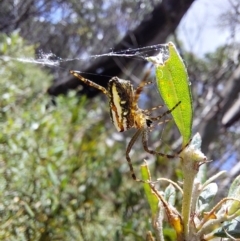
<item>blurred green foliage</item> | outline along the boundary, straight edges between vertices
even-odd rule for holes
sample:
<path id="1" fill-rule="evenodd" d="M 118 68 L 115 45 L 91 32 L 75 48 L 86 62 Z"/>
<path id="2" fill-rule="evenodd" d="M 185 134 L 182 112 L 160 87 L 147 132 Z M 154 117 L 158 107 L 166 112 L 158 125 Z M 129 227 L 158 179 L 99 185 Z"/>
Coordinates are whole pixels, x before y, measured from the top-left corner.
<path id="1" fill-rule="evenodd" d="M 145 240 L 146 232 L 151 228 L 150 211 L 144 197 L 142 187 L 132 180 L 124 156 L 126 141 L 116 141 L 111 134 L 117 132 L 109 127 L 111 124 L 108 116 L 104 119 L 107 112 L 107 104 L 99 99 L 87 100 L 83 97 L 76 97 L 76 92 L 71 92 L 66 96 L 56 97 L 57 106 L 49 105 L 49 100 L 45 92 L 46 87 L 51 79 L 51 75 L 37 65 L 22 63 L 6 57 L 1 60 L 0 80 L 1 84 L 0 93 L 1 98 L 0 105 L 0 200 L 0 240 Z M 30 46 L 15 33 L 11 36 L 0 35 L 0 55 L 5 56 L 34 58 L 34 46 Z"/>

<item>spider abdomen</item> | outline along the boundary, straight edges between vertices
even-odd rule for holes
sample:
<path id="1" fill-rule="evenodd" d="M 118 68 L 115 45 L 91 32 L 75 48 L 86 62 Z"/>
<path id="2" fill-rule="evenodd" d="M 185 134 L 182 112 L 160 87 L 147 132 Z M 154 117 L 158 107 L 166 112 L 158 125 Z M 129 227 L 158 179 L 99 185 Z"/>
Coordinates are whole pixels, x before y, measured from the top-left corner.
<path id="1" fill-rule="evenodd" d="M 120 79 L 116 77 L 113 77 L 109 82 L 108 89 L 109 99 L 110 113 L 111 119 L 117 130 L 120 132 L 126 131 L 134 126 L 134 119 L 131 111 L 132 107 L 134 91 L 133 92 L 133 87 L 130 81 Z"/>

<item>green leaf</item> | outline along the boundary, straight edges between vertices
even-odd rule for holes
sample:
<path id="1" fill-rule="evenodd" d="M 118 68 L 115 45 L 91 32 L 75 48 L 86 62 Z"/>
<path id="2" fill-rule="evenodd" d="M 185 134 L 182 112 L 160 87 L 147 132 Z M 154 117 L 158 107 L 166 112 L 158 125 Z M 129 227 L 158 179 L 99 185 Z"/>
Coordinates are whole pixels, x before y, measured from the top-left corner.
<path id="1" fill-rule="evenodd" d="M 176 198 L 176 191 L 175 187 L 171 184 L 169 184 L 167 188 L 165 190 L 165 199 L 167 202 L 169 204 L 173 206 L 175 206 Z"/>
<path id="2" fill-rule="evenodd" d="M 52 165 L 50 164 L 47 165 L 47 170 L 50 178 L 52 182 L 55 186 L 58 186 L 59 185 L 59 181 L 57 176 L 53 169 Z"/>
<path id="3" fill-rule="evenodd" d="M 238 217 L 231 221 L 224 222 L 224 225 L 220 228 L 215 231 L 214 236 L 225 238 L 226 237 L 230 237 L 229 236 L 230 235 L 236 239 L 240 238 L 240 217 Z M 228 236 L 226 235 L 228 234 Z"/>
<path id="4" fill-rule="evenodd" d="M 29 203 L 24 202 L 24 204 L 23 204 L 25 208 L 25 210 L 31 218 L 35 217 L 35 215 L 33 211 L 29 205 L 27 204 Z"/>
<path id="5" fill-rule="evenodd" d="M 144 183 L 143 185 L 145 193 L 146 196 L 151 209 L 153 219 L 155 217 L 159 210 L 159 208 L 158 206 L 159 200 L 155 193 L 153 193 L 149 184 L 148 183 Z M 146 181 L 150 181 L 151 179 L 150 173 L 147 165 L 145 164 L 141 166 L 141 175 L 143 180 Z"/>
<path id="6" fill-rule="evenodd" d="M 236 177 L 232 183 L 229 190 L 228 197 L 230 197 L 235 198 L 240 200 L 240 175 Z M 238 201 L 233 201 L 232 200 L 231 205 L 228 212 L 229 214 L 230 215 L 236 212 L 237 211 L 239 211 L 240 206 L 240 202 Z"/>
<path id="7" fill-rule="evenodd" d="M 186 145 L 191 137 L 192 131 L 192 120 L 193 116 L 192 101 L 190 86 L 187 70 L 182 59 L 173 43 L 171 41 L 167 46 L 169 53 L 167 60 L 163 60 L 167 57 L 162 55 L 162 53 L 157 56 L 147 58 L 147 60 L 154 63 L 156 68 L 156 80 L 158 88 L 163 99 L 163 100 L 170 111 L 177 103 L 181 102 L 179 106 L 174 110 L 171 113 L 176 124 L 183 138 L 183 145 Z"/>
<path id="8" fill-rule="evenodd" d="M 232 183 L 229 190 L 228 197 L 232 197 L 240 199 L 240 175 L 236 177 Z"/>
<path id="9" fill-rule="evenodd" d="M 198 213 L 200 213 L 204 212 L 209 211 L 210 207 L 212 206 L 212 202 L 216 195 L 218 190 L 218 187 L 216 183 L 210 183 L 203 189 L 199 197 L 198 202 Z"/>

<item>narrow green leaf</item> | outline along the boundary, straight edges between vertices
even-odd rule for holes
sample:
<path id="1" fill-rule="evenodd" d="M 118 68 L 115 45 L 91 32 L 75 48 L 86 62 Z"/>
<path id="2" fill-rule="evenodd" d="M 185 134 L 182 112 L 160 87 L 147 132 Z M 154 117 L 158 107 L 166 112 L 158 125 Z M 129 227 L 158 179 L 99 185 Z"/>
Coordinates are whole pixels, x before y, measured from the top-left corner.
<path id="1" fill-rule="evenodd" d="M 47 165 L 47 170 L 50 178 L 52 182 L 55 186 L 58 186 L 59 185 L 59 181 L 57 176 L 55 172 L 54 173 L 52 165 L 48 164 L 50 165 Z"/>
<path id="2" fill-rule="evenodd" d="M 229 190 L 228 197 L 232 197 L 240 199 L 240 175 L 236 177 L 232 183 Z"/>
<path id="3" fill-rule="evenodd" d="M 173 206 L 175 206 L 176 198 L 176 191 L 175 187 L 171 184 L 169 184 L 165 190 L 165 194 L 164 196 L 167 203 Z"/>
<path id="4" fill-rule="evenodd" d="M 148 183 L 144 183 L 143 185 L 145 193 L 146 196 L 151 209 L 153 219 L 159 211 L 159 207 L 158 206 L 159 200 L 155 193 L 153 193 L 149 184 Z M 143 180 L 146 181 L 150 181 L 151 179 L 150 173 L 148 168 L 147 164 L 145 164 L 141 166 L 141 175 Z"/>
<path id="5" fill-rule="evenodd" d="M 163 60 L 167 57 L 162 54 L 156 56 L 147 58 L 147 60 L 154 63 L 156 68 L 156 80 L 158 88 L 163 99 L 163 100 L 170 111 L 177 103 L 181 102 L 179 106 L 171 113 L 178 128 L 183 138 L 183 145 L 186 145 L 191 137 L 192 131 L 192 120 L 193 116 L 192 101 L 190 86 L 187 70 L 182 59 L 173 43 L 171 42 L 167 45 L 169 53 L 167 60 Z"/>
<path id="6" fill-rule="evenodd" d="M 232 183 L 229 190 L 228 197 L 232 197 L 240 200 L 240 175 L 236 177 Z M 232 201 L 231 205 L 228 212 L 229 212 L 229 216 L 230 215 L 236 212 L 237 211 L 239 211 L 240 207 L 240 202 L 238 201 Z"/>
<path id="7" fill-rule="evenodd" d="M 35 215 L 32 209 L 28 204 L 29 203 L 24 202 L 25 211 L 26 211 L 31 218 L 35 217 Z"/>

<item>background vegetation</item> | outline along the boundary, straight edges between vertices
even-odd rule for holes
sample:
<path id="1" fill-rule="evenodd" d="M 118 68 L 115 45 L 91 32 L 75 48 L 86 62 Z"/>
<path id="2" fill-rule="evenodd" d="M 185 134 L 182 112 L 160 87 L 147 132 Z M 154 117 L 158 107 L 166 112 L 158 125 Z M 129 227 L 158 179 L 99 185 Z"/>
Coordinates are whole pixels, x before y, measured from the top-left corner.
<path id="1" fill-rule="evenodd" d="M 118 134 L 109 120 L 107 100 L 102 95 L 88 100 L 84 95 L 76 96 L 77 89 L 54 99 L 46 94 L 47 88 L 54 82 L 68 78 L 68 68 L 76 68 L 83 70 L 92 64 L 88 55 L 108 52 L 123 37 L 126 32 L 140 25 L 142 20 L 156 7 L 157 1 L 144 1 L 138 2 L 126 1 L 86 1 L 29 1 L 4 1 L 0 2 L 0 60 L 1 64 L 0 75 L 0 174 L 0 210 L 1 214 L 0 227 L 0 240 L 145 240 L 146 232 L 151 229 L 150 211 L 141 186 L 134 182 L 130 177 L 128 167 L 124 157 L 126 146 L 133 132 Z M 194 132 L 199 131 L 203 138 L 203 151 L 212 162 L 208 175 L 217 171 L 222 165 L 229 170 L 228 175 L 222 182 L 222 190 L 239 171 L 239 122 L 223 121 L 237 99 L 240 86 L 239 63 L 239 44 L 232 39 L 231 44 L 227 44 L 201 59 L 191 53 L 184 51 L 184 46 L 175 32 L 170 36 L 182 51 L 183 57 L 187 64 L 193 93 L 195 118 L 194 123 Z M 179 136 L 173 123 L 169 122 L 153 133 L 151 143 L 156 148 L 160 146 L 163 152 L 173 151 L 175 142 Z M 15 60 L 10 58 L 34 58 L 39 55 L 39 50 L 69 59 L 81 56 L 85 61 L 66 62 L 62 62 L 60 67 L 45 68 Z M 163 176 L 176 180 L 182 178 L 176 162 L 171 162 L 158 158 L 147 156 L 151 164 L 152 174 L 158 177 Z M 239 27 L 239 5 L 237 1 L 231 1 L 232 10 L 223 13 L 224 24 L 232 29 L 233 35 Z M 139 166 L 146 156 L 139 141 L 131 155 L 135 164 L 136 171 L 139 176 Z M 140 103 L 145 106 L 161 102 L 153 86 L 147 89 L 148 96 L 152 95 L 155 100 L 144 98 Z M 174 233 L 166 227 L 165 236 L 174 241 Z M 133 81 L 139 80 L 132 74 Z M 144 103 L 145 99 L 152 103 Z"/>

